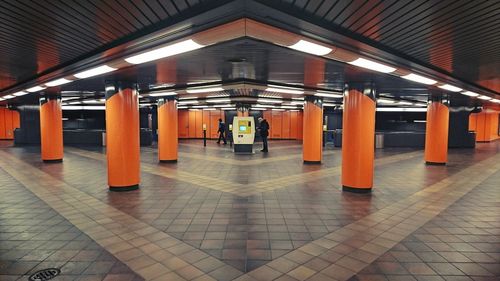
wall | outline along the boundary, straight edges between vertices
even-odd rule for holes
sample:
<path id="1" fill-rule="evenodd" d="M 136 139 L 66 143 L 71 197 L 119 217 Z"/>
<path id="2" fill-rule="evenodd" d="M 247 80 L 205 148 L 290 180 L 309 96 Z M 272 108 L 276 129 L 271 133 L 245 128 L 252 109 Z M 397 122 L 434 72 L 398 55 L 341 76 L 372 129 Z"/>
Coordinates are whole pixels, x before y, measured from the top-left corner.
<path id="1" fill-rule="evenodd" d="M 224 115 L 224 111 L 220 110 L 207 111 L 199 110 L 178 110 L 178 122 L 179 138 L 203 138 L 203 124 L 207 125 L 206 126 L 206 130 L 207 138 L 212 139 L 218 138 L 218 119 L 221 118 L 224 122 L 225 118 Z"/>
<path id="2" fill-rule="evenodd" d="M 0 108 L 0 139 L 3 139 L 10 140 L 14 139 L 14 131 L 15 129 L 20 127 L 20 117 L 19 112 L 14 110 L 10 110 L 6 108 Z"/>
<path id="3" fill-rule="evenodd" d="M 476 131 L 476 141 L 481 142 L 487 142 L 496 140 L 500 139 L 499 132 L 499 123 L 500 107 L 485 107 L 482 112 L 478 113 L 474 113 L 470 114 L 469 121 L 469 131 Z"/>
<path id="4" fill-rule="evenodd" d="M 302 130 L 303 130 L 303 111 L 263 111 L 263 117 L 267 120 L 270 125 L 269 139 L 293 139 L 302 140 L 303 136 Z"/>

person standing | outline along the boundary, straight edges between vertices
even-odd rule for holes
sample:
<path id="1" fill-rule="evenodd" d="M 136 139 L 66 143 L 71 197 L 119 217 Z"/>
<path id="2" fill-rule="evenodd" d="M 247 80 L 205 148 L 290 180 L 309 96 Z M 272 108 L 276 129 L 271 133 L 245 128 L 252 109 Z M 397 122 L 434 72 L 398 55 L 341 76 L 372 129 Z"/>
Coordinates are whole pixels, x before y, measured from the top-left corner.
<path id="1" fill-rule="evenodd" d="M 263 149 L 260 151 L 264 152 L 268 152 L 268 140 L 267 140 L 269 133 L 269 124 L 265 118 L 259 117 L 258 120 L 260 124 L 260 135 L 262 139 L 263 143 Z"/>
<path id="2" fill-rule="evenodd" d="M 225 123 L 221 120 L 223 119 L 219 118 L 218 133 L 219 134 L 217 143 L 220 144 L 221 139 L 222 139 L 224 144 L 228 144 L 227 143 L 225 136 Z"/>

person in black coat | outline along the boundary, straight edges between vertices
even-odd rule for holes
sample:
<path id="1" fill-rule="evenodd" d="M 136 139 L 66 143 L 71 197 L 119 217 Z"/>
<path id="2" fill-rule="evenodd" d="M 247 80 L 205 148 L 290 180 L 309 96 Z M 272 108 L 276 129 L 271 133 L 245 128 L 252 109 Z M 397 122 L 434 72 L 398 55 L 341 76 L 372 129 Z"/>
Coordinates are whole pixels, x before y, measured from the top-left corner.
<path id="1" fill-rule="evenodd" d="M 268 152 L 268 143 L 267 139 L 269 134 L 269 128 L 270 128 L 269 124 L 265 118 L 259 117 L 258 120 L 260 124 L 260 135 L 262 139 L 263 143 L 263 149 L 260 151 L 264 152 Z"/>
<path id="2" fill-rule="evenodd" d="M 219 124 L 218 131 L 219 135 L 217 143 L 219 144 L 222 138 L 224 144 L 228 144 L 227 143 L 225 136 L 225 123 L 221 120 L 223 119 L 219 119 Z"/>

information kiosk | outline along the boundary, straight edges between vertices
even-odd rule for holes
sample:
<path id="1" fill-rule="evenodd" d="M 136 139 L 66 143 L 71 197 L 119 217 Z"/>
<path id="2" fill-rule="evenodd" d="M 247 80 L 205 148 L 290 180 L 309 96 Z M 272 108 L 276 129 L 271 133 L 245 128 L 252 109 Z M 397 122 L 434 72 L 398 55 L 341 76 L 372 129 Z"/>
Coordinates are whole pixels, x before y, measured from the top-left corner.
<path id="1" fill-rule="evenodd" d="M 255 122 L 254 117 L 234 117 L 233 122 L 233 134 L 234 148 L 234 152 L 244 154 L 253 153 L 253 146 L 255 135 Z"/>

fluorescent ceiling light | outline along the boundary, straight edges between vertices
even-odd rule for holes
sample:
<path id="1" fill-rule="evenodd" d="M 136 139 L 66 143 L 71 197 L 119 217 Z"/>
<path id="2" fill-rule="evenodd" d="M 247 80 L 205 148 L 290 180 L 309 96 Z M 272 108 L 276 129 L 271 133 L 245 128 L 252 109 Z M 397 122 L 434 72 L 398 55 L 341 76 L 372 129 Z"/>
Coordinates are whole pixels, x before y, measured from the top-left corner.
<path id="1" fill-rule="evenodd" d="M 332 50 L 333 49 L 318 44 L 303 40 L 301 40 L 296 43 L 287 47 L 293 49 L 307 53 L 319 56 L 321 56 L 329 54 Z"/>
<path id="2" fill-rule="evenodd" d="M 472 97 L 476 97 L 480 95 L 479 94 L 474 92 L 468 91 L 463 91 L 465 92 L 461 92 L 461 94 Z"/>
<path id="3" fill-rule="evenodd" d="M 393 72 L 397 69 L 383 64 L 362 58 L 359 58 L 355 60 L 348 63 L 350 64 L 361 67 L 380 72 L 384 73 L 388 73 Z"/>
<path id="4" fill-rule="evenodd" d="M 60 78 L 62 79 L 59 79 L 49 82 L 45 84 L 46 86 L 51 87 L 57 86 L 65 84 L 72 82 L 74 81 L 63 78 Z"/>
<path id="5" fill-rule="evenodd" d="M 107 108 L 104 106 L 61 106 L 62 110 L 104 110 Z"/>
<path id="6" fill-rule="evenodd" d="M 99 100 L 84 100 L 83 103 L 88 104 L 103 103 L 105 103 L 105 99 L 101 99 Z"/>
<path id="7" fill-rule="evenodd" d="M 318 92 L 313 95 L 315 96 L 323 97 L 336 98 L 342 98 L 343 96 L 343 94 L 337 94 L 321 92 Z"/>
<path id="8" fill-rule="evenodd" d="M 11 95 L 18 96 L 22 96 L 28 94 L 28 92 L 20 91 L 15 93 L 14 93 Z"/>
<path id="9" fill-rule="evenodd" d="M 304 105 L 304 102 L 299 102 L 293 101 L 289 103 L 292 105 Z"/>
<path id="10" fill-rule="evenodd" d="M 379 98 L 378 100 L 377 98 L 377 103 L 379 103 L 392 104 L 396 102 L 394 100 Z"/>
<path id="11" fill-rule="evenodd" d="M 205 108 L 202 110 L 207 111 L 213 111 L 217 109 L 215 108 Z"/>
<path id="12" fill-rule="evenodd" d="M 254 107 L 262 107 L 269 108 L 267 107 L 272 108 L 276 106 L 272 105 L 267 105 L 258 104 L 251 106 Z"/>
<path id="13" fill-rule="evenodd" d="M 225 90 L 221 87 L 213 87 L 209 88 L 199 88 L 187 89 L 186 92 L 190 94 L 203 93 L 216 92 L 223 91 Z"/>
<path id="14" fill-rule="evenodd" d="M 226 108 L 221 108 L 221 110 L 236 110 L 236 108 L 234 107 L 224 107 Z"/>
<path id="15" fill-rule="evenodd" d="M 273 108 L 272 111 L 284 111 L 286 110 L 282 109 Z"/>
<path id="16" fill-rule="evenodd" d="M 458 92 L 462 91 L 462 89 L 455 86 L 449 85 L 450 84 L 445 84 L 437 87 L 439 87 L 439 88 L 454 92 Z"/>
<path id="17" fill-rule="evenodd" d="M 186 100 L 182 101 L 180 101 L 177 103 L 181 105 L 188 104 L 195 104 L 200 103 L 196 100 Z"/>
<path id="18" fill-rule="evenodd" d="M 4 99 L 11 99 L 16 97 L 13 95 L 7 95 L 2 97 Z"/>
<path id="19" fill-rule="evenodd" d="M 281 93 L 290 94 L 303 94 L 304 92 L 304 91 L 292 89 L 287 88 L 283 88 L 273 87 L 271 86 L 265 89 L 267 90 L 264 91 L 271 92 Z"/>
<path id="20" fill-rule="evenodd" d="M 489 100 L 493 99 L 490 97 L 481 95 L 482 96 L 477 97 L 480 99 L 485 100 Z"/>
<path id="21" fill-rule="evenodd" d="M 150 51 L 137 55 L 126 58 L 125 61 L 132 64 L 139 64 L 155 60 L 172 56 L 183 53 L 202 48 L 204 45 L 199 44 L 190 39 L 176 43 L 163 47 Z"/>
<path id="22" fill-rule="evenodd" d="M 283 101 L 284 100 L 278 99 L 269 99 L 263 98 L 259 98 L 258 97 L 257 102 L 270 103 L 282 103 Z"/>
<path id="23" fill-rule="evenodd" d="M 405 101 L 398 101 L 397 104 L 400 105 L 413 105 L 413 103 Z"/>
<path id="24" fill-rule="evenodd" d="M 177 99 L 182 100 L 188 100 L 197 99 L 197 97 L 195 96 L 182 96 Z"/>
<path id="25" fill-rule="evenodd" d="M 189 107 L 185 106 L 177 106 L 177 109 L 186 109 Z"/>
<path id="26" fill-rule="evenodd" d="M 213 107 L 231 107 L 234 105 L 228 104 L 220 104 L 216 105 L 213 105 Z"/>
<path id="27" fill-rule="evenodd" d="M 46 88 L 41 86 L 40 86 L 37 86 L 30 88 L 25 91 L 31 92 L 35 92 L 40 91 Z"/>
<path id="28" fill-rule="evenodd" d="M 297 98 L 292 98 L 292 100 L 299 100 L 303 101 L 304 99 L 304 97 L 299 97 Z"/>
<path id="29" fill-rule="evenodd" d="M 148 95 L 154 97 L 165 96 L 173 96 L 178 94 L 175 92 L 158 92 L 156 93 L 151 93 Z"/>
<path id="30" fill-rule="evenodd" d="M 206 102 L 209 103 L 224 103 L 231 102 L 231 100 L 226 98 L 217 98 L 219 99 L 215 98 L 217 99 L 207 99 Z"/>
<path id="31" fill-rule="evenodd" d="M 192 106 L 192 108 L 206 108 L 209 106 L 203 105 L 199 105 L 195 106 Z"/>
<path id="32" fill-rule="evenodd" d="M 73 75 L 76 77 L 82 79 L 99 75 L 106 73 L 111 72 L 116 70 L 116 68 L 113 68 L 106 65 L 101 65 L 103 66 L 96 67 Z"/>
<path id="33" fill-rule="evenodd" d="M 406 108 L 388 107 L 380 107 L 376 108 L 376 111 L 383 112 L 427 112 L 427 108 Z"/>
<path id="34" fill-rule="evenodd" d="M 297 109 L 297 107 L 295 106 L 282 106 L 279 108 L 290 109 Z"/>
<path id="35" fill-rule="evenodd" d="M 436 81 L 431 79 L 415 74 L 412 73 L 404 76 L 400 76 L 403 78 L 412 81 L 429 85 L 432 85 L 438 82 Z"/>
<path id="36" fill-rule="evenodd" d="M 332 107 L 339 106 L 337 104 L 329 103 L 323 103 L 323 107 Z"/>
<path id="37" fill-rule="evenodd" d="M 4 98 L 0 98 L 0 101 L 4 101 L 5 99 Z"/>
<path id="38" fill-rule="evenodd" d="M 498 99 L 494 99 L 490 100 L 491 102 L 500 103 L 500 100 Z"/>
<path id="39" fill-rule="evenodd" d="M 266 108 L 260 108 L 252 107 L 251 110 L 253 110 L 264 111 L 268 109 Z"/>

